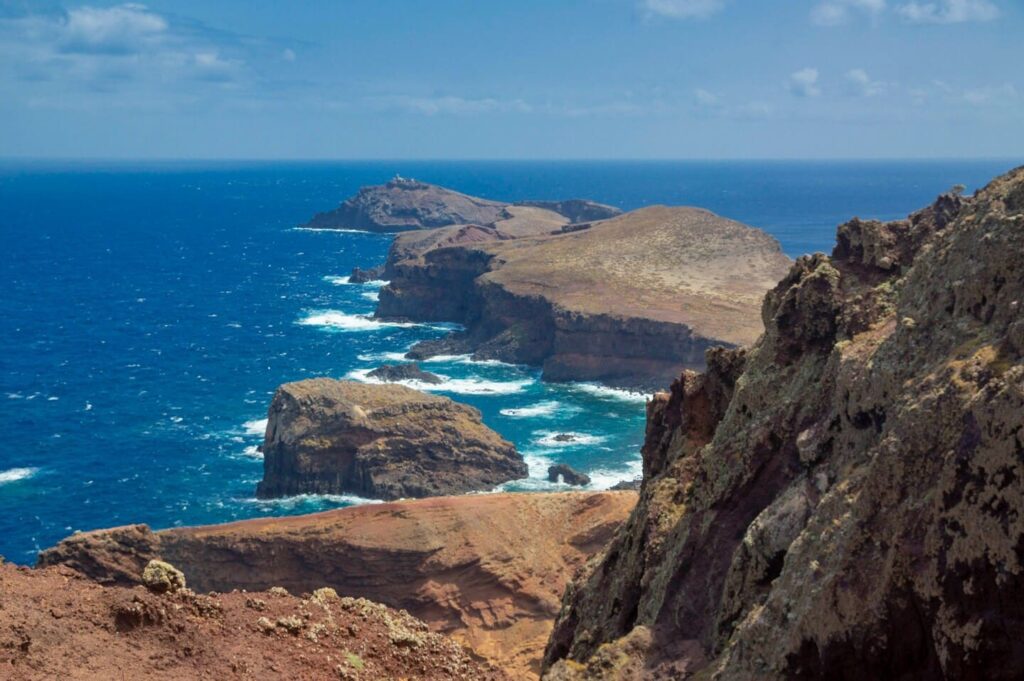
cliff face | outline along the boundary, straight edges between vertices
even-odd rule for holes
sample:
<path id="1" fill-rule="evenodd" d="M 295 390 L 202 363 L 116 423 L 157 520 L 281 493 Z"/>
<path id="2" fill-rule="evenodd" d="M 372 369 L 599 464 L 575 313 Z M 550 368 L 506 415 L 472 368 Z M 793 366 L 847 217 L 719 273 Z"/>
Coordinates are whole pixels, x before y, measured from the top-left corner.
<path id="1" fill-rule="evenodd" d="M 148 561 L 159 556 L 183 570 L 190 585 L 199 590 L 264 589 L 280 585 L 297 594 L 327 585 L 347 596 L 362 596 L 405 610 L 426 621 L 434 631 L 446 632 L 513 673 L 514 678 L 536 677 L 542 652 L 567 581 L 586 560 L 602 548 L 636 502 L 635 492 L 607 493 L 507 494 L 480 495 L 354 507 L 310 516 L 264 519 L 207 527 L 176 529 L 154 533 L 143 525 L 75 535 L 40 555 L 40 566 L 65 564 L 106 583 L 134 584 Z"/>
<path id="2" fill-rule="evenodd" d="M 505 673 L 472 658 L 464 649 L 444 636 L 428 632 L 426 625 L 413 617 L 364 600 L 340 598 L 330 590 L 321 590 L 302 598 L 281 592 L 200 595 L 187 590 L 157 595 L 144 588 L 104 587 L 65 567 L 31 570 L 0 564 L 0 670 L 0 676 L 11 681 L 126 679 L 176 681 L 203 679 L 336 679 L 375 681 L 379 679 L 506 679 Z"/>
<path id="3" fill-rule="evenodd" d="M 513 446 L 483 424 L 479 412 L 472 407 L 397 385 L 371 385 L 327 379 L 312 379 L 280 386 L 271 403 L 264 445 L 264 475 L 256 494 L 265 498 L 305 493 L 334 494 L 348 493 L 379 499 L 434 496 L 489 490 L 504 482 L 527 476 L 527 466 Z"/>
<path id="4" fill-rule="evenodd" d="M 785 272 L 789 264 L 775 240 L 762 232 L 698 209 L 656 207 L 637 211 L 570 231 L 520 231 L 517 237 L 509 236 L 503 222 L 487 234 L 451 229 L 399 236 L 391 249 L 384 276 L 392 282 L 381 291 L 377 316 L 429 321 L 456 321 L 468 329 L 442 343 L 427 343 L 413 350 L 414 357 L 446 352 L 472 352 L 478 357 L 542 366 L 547 380 L 597 380 L 622 387 L 647 388 L 664 385 L 685 368 L 703 367 L 705 350 L 713 345 L 743 345 L 754 341 L 762 328 L 757 309 L 764 294 Z M 520 225 L 537 223 L 521 215 Z"/>
<path id="5" fill-rule="evenodd" d="M 641 500 L 595 568 L 569 588 L 545 656 L 550 679 L 699 678 L 738 679 L 1017 678 L 1024 663 L 1024 413 L 1024 266 L 1024 173 L 1023 168 L 995 181 L 972 199 L 948 195 L 908 219 L 889 223 L 855 220 L 840 227 L 834 254 L 802 257 L 763 303 L 764 335 L 749 351 L 713 350 L 705 374 L 688 372 L 649 404 Z"/>
<path id="6" fill-rule="evenodd" d="M 357 195 L 346 200 L 336 209 L 316 214 L 305 226 L 323 229 L 355 229 L 379 232 L 399 232 L 468 224 L 486 226 L 511 217 L 519 206 L 536 209 L 538 214 L 546 214 L 547 219 L 563 224 L 604 219 L 622 213 L 619 209 L 590 201 L 578 199 L 563 201 L 540 201 L 511 204 L 471 196 L 419 181 L 397 177 L 386 184 L 361 188 Z"/>

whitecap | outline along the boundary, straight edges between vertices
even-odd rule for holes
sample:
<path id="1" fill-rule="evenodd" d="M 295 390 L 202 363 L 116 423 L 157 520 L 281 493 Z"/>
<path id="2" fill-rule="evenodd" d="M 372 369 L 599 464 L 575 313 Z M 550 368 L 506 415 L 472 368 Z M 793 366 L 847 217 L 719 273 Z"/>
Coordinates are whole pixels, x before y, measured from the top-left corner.
<path id="1" fill-rule="evenodd" d="M 636 458 L 625 463 L 624 467 L 612 468 L 599 468 L 587 472 L 592 481 L 588 488 L 596 490 L 607 490 L 619 482 L 630 481 L 641 477 L 643 470 L 641 457 Z"/>
<path id="2" fill-rule="evenodd" d="M 247 435 L 262 436 L 265 434 L 268 423 L 268 419 L 264 418 L 265 419 L 256 419 L 247 421 L 243 423 L 243 429 Z"/>
<path id="3" fill-rule="evenodd" d="M 402 352 L 382 352 L 378 353 L 373 353 L 361 354 L 356 357 L 361 361 L 368 362 L 391 361 L 407 361 L 406 353 Z"/>
<path id="4" fill-rule="evenodd" d="M 607 439 L 606 436 L 568 431 L 563 432 L 547 431 L 534 431 L 535 443 L 544 447 L 553 447 L 562 448 L 582 446 L 590 446 L 602 443 Z M 562 440 L 557 438 L 566 436 L 572 439 Z"/>
<path id="5" fill-rule="evenodd" d="M 388 285 L 391 281 L 383 280 L 372 280 L 364 282 L 363 281 L 363 285 L 367 287 L 381 288 Z"/>
<path id="6" fill-rule="evenodd" d="M 289 509 L 306 504 L 326 503 L 351 506 L 384 503 L 380 500 L 371 499 L 345 494 L 341 495 L 335 494 L 301 494 L 271 499 L 247 498 L 240 501 L 266 507 L 274 507 L 284 509 Z"/>
<path id="7" fill-rule="evenodd" d="M 317 326 L 338 331 L 350 332 L 371 331 L 392 327 L 405 328 L 424 326 L 435 328 L 431 326 L 413 323 L 380 321 L 367 315 L 351 314 L 335 310 L 322 310 L 318 311 L 312 311 L 305 317 L 299 320 L 296 324 L 308 326 Z"/>
<path id="8" fill-rule="evenodd" d="M 293 231 L 313 232 L 332 233 L 348 233 L 371 234 L 377 234 L 379 233 L 366 230 L 343 228 L 324 228 L 302 227 L 293 227 Z"/>
<path id="9" fill-rule="evenodd" d="M 533 379 L 506 381 L 493 381 L 476 378 L 453 379 L 439 374 L 434 374 L 442 379 L 442 383 L 436 384 L 415 380 L 405 380 L 393 382 L 418 390 L 433 392 L 444 392 L 475 395 L 506 395 L 520 392 L 533 383 Z M 379 384 L 387 383 L 379 378 L 368 376 L 372 369 L 362 369 L 349 372 L 348 378 L 366 383 Z"/>
<path id="10" fill-rule="evenodd" d="M 379 301 L 379 292 L 375 291 L 371 291 L 369 292 L 365 292 L 360 295 L 365 299 L 373 301 Z"/>
<path id="11" fill-rule="evenodd" d="M 469 354 L 450 355 L 448 354 L 440 354 L 421 360 L 423 363 L 446 363 L 469 364 L 487 366 L 495 366 L 516 367 L 517 365 L 494 359 L 475 359 Z"/>
<path id="12" fill-rule="evenodd" d="M 596 397 L 634 402 L 645 402 L 649 399 L 649 395 L 644 392 L 609 387 L 593 383 L 569 383 L 568 386 L 575 390 L 587 393 Z"/>
<path id="13" fill-rule="evenodd" d="M 501 409 L 500 414 L 515 418 L 528 418 L 551 417 L 557 414 L 562 414 L 579 411 L 578 407 L 571 407 L 554 400 L 541 402 L 526 407 L 510 408 Z"/>
<path id="14" fill-rule="evenodd" d="M 25 480 L 31 478 L 37 474 L 40 469 L 33 467 L 21 467 L 0 471 L 0 485 Z"/>
<path id="15" fill-rule="evenodd" d="M 335 285 L 346 285 L 350 283 L 350 276 L 326 276 L 322 278 L 328 282 Z"/>
<path id="16" fill-rule="evenodd" d="M 259 458 L 263 458 L 263 454 L 259 450 L 258 446 L 254 445 L 250 445 L 243 449 L 242 454 L 248 457 Z"/>

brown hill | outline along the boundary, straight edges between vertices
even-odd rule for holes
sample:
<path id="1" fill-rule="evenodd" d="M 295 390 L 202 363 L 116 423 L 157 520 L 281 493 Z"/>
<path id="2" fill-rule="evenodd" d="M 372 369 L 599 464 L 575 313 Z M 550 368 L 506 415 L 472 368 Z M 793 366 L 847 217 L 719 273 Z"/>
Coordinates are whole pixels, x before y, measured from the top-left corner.
<path id="1" fill-rule="evenodd" d="M 40 555 L 40 565 L 69 565 L 96 579 L 114 583 L 134 583 L 149 560 L 160 557 L 179 567 L 195 589 L 224 591 L 235 589 L 261 590 L 280 585 L 297 594 L 329 585 L 345 596 L 364 597 L 407 611 L 427 622 L 432 630 L 449 634 L 520 678 L 536 677 L 543 647 L 555 618 L 566 583 L 584 562 L 600 550 L 637 500 L 634 492 L 599 493 L 489 494 L 363 506 L 307 516 L 261 519 L 222 525 L 151 532 L 143 525 L 75 535 Z"/>

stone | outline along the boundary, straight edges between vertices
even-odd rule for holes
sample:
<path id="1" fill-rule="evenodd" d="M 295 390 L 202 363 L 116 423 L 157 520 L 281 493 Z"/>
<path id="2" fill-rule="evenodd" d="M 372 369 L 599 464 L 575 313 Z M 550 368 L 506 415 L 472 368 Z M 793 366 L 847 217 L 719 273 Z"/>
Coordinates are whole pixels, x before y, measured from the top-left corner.
<path id="1" fill-rule="evenodd" d="M 557 464 L 548 467 L 548 480 L 555 483 L 562 482 L 569 485 L 582 486 L 588 485 L 591 481 L 590 477 L 585 474 L 579 472 L 565 464 Z"/>
<path id="2" fill-rule="evenodd" d="M 158 560 L 150 560 L 143 571 L 141 581 L 147 588 L 156 593 L 173 593 L 186 587 L 186 581 L 183 573 L 168 563 Z"/>

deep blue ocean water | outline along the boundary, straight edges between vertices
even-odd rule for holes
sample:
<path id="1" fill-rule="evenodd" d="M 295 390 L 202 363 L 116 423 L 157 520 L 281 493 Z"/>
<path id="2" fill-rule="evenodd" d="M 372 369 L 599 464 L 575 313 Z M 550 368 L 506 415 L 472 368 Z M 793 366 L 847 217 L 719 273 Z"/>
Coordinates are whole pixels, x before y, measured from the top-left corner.
<path id="1" fill-rule="evenodd" d="M 831 248 L 836 225 L 852 216 L 900 218 L 958 182 L 973 189 L 1015 165 L 1006 160 L 957 162 L 691 162 L 609 163 L 417 162 L 331 163 L 0 163 L 0 231 L 5 252 L 0 264 L 0 406 L 6 433 L 0 451 L 0 554 L 16 562 L 33 562 L 36 553 L 74 531 L 143 521 L 155 527 L 218 522 L 261 515 L 308 512 L 357 502 L 347 497 L 303 497 L 262 503 L 252 497 L 263 466 L 255 450 L 270 397 L 279 383 L 314 376 L 344 377 L 373 367 L 418 340 L 444 333 L 442 327 L 381 325 L 360 316 L 372 312 L 376 287 L 342 283 L 350 268 L 382 262 L 390 236 L 296 230 L 314 212 L 332 207 L 364 185 L 384 182 L 396 173 L 498 200 L 587 197 L 629 209 L 652 203 L 699 205 L 771 232 L 790 255 Z M 480 407 L 486 422 L 518 445 L 531 464 L 531 475 L 543 476 L 548 461 L 562 461 L 592 473 L 599 488 L 638 473 L 644 398 L 586 386 L 541 385 L 532 369 L 453 359 L 425 365 L 450 379 L 442 393 Z M 577 432 L 578 442 L 563 447 L 550 439 L 555 432 Z M 509 485 L 522 490 L 550 488 L 541 479 Z"/>

